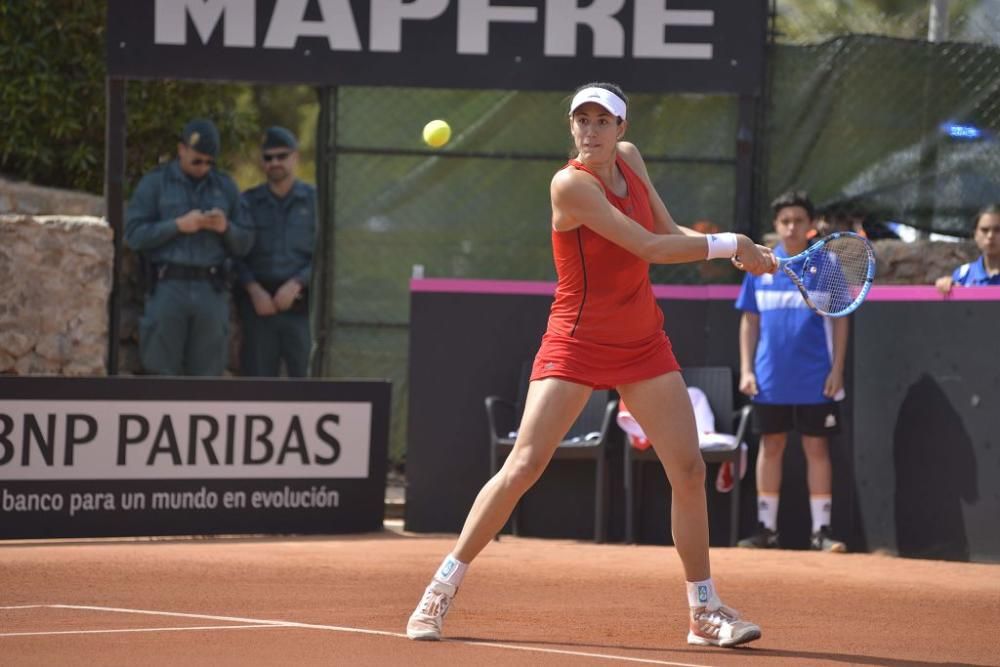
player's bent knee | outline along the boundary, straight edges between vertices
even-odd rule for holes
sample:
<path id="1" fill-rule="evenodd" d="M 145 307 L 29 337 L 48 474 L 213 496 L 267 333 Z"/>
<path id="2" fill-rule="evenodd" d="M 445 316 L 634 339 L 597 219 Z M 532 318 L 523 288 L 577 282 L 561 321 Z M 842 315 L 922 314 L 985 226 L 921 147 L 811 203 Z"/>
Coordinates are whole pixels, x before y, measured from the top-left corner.
<path id="1" fill-rule="evenodd" d="M 699 457 L 683 462 L 679 462 L 673 465 L 669 475 L 671 484 L 675 489 L 680 490 L 688 488 L 699 489 L 704 485 L 706 474 L 706 467 L 704 461 Z"/>
<path id="2" fill-rule="evenodd" d="M 525 457 L 512 460 L 508 462 L 504 469 L 505 480 L 509 486 L 523 492 L 532 486 L 541 476 L 546 466 L 544 462 L 529 457 Z"/>

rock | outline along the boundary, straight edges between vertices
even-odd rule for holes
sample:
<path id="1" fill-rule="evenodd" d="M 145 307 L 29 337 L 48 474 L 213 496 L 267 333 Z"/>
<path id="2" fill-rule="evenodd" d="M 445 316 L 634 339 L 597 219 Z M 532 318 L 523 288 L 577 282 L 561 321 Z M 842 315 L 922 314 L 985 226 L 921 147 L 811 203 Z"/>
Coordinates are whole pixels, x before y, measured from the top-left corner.
<path id="1" fill-rule="evenodd" d="M 20 357 L 28 353 L 34 346 L 37 339 L 37 332 L 33 331 L 27 333 L 23 330 L 6 329 L 0 332 L 0 350 L 15 357 Z"/>
<path id="2" fill-rule="evenodd" d="M 61 215 L 35 217 L 16 214 L 0 216 L 0 274 L 5 288 L 0 293 L 0 350 L 5 371 L 20 374 L 57 374 L 69 372 L 73 374 L 103 374 L 106 364 L 108 328 L 108 309 L 113 261 L 113 235 L 105 220 L 90 216 L 77 217 Z"/>

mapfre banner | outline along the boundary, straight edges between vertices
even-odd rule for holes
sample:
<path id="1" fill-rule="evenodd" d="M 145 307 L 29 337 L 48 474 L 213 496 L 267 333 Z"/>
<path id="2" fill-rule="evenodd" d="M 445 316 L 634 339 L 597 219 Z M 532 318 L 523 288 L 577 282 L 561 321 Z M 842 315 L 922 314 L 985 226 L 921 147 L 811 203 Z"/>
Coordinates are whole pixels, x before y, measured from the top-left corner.
<path id="1" fill-rule="evenodd" d="M 568 91 L 587 81 L 615 81 L 628 91 L 755 92 L 760 91 L 766 38 L 767 0 L 441 0 L 108 0 L 107 68 L 110 76 L 346 85 L 378 85 Z"/>
<path id="2" fill-rule="evenodd" d="M 228 379 L 0 377 L 0 538 L 241 533 L 329 533 L 380 530 L 383 516 L 391 384 L 385 381 L 313 381 Z"/>

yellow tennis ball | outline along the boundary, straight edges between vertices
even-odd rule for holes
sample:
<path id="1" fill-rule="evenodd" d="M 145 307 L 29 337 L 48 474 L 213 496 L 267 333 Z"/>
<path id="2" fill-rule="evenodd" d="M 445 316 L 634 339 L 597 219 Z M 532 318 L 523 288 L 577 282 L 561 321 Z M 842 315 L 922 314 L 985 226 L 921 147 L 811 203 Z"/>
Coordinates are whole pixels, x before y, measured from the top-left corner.
<path id="1" fill-rule="evenodd" d="M 444 145 L 450 140 L 451 134 L 451 129 L 448 123 L 443 120 L 433 120 L 424 125 L 422 137 L 425 143 L 429 146 L 434 148 L 438 148 Z"/>

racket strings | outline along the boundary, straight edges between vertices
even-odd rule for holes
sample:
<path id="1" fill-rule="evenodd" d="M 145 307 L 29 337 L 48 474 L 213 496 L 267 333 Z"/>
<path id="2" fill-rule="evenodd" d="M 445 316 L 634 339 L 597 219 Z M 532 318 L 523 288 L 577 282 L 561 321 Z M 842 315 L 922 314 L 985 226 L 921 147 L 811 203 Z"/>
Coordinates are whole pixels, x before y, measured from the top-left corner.
<path id="1" fill-rule="evenodd" d="M 863 295 L 870 280 L 871 262 L 867 244 L 859 239 L 846 238 L 831 239 L 814 255 L 809 258 L 803 272 L 803 283 L 810 298 L 819 309 L 829 313 L 837 313 L 848 309 Z"/>

